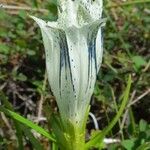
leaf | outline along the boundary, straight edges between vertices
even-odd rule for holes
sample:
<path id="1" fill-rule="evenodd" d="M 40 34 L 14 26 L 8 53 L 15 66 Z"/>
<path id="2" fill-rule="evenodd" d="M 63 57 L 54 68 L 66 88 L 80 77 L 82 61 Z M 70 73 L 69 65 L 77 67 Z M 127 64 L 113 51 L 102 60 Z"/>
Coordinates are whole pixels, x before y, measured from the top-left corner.
<path id="1" fill-rule="evenodd" d="M 99 130 L 96 130 L 92 131 L 91 135 L 91 139 L 100 134 L 101 134 L 101 131 Z M 104 142 L 100 142 L 102 143 L 96 143 L 94 147 L 102 148 L 106 148 L 106 146 Z"/>
<path id="2" fill-rule="evenodd" d="M 5 45 L 7 44 L 0 43 L 0 53 L 5 54 L 6 54 L 6 55 L 10 53 L 10 49 L 9 46 Z"/>
<path id="3" fill-rule="evenodd" d="M 133 148 L 135 143 L 135 139 L 131 139 L 129 140 L 125 140 L 121 142 L 121 145 L 125 148 L 127 149 L 125 150 L 132 150 L 132 148 Z"/>
<path id="4" fill-rule="evenodd" d="M 147 142 L 143 144 L 136 149 L 138 150 L 149 150 L 150 148 L 150 142 Z"/>
<path id="5" fill-rule="evenodd" d="M 51 120 L 50 120 L 53 131 L 56 137 L 58 143 L 61 148 L 65 149 L 67 143 L 64 133 L 63 125 L 61 121 L 61 118 L 56 114 L 52 114 L 51 116 Z"/>
<path id="6" fill-rule="evenodd" d="M 9 110 L 10 109 L 3 108 L 5 107 L 0 106 L 0 111 L 4 112 L 5 114 L 18 121 L 29 127 L 33 129 L 39 133 L 46 137 L 50 140 L 54 142 L 57 142 L 55 140 L 46 130 L 35 124 L 31 121 L 25 118 L 14 112 Z"/>
<path id="7" fill-rule="evenodd" d="M 111 122 L 110 123 L 105 129 L 103 129 L 101 133 L 97 135 L 88 142 L 87 142 L 85 147 L 87 148 L 85 149 L 88 149 L 92 147 L 95 147 L 96 144 L 99 143 L 99 146 L 103 141 L 104 137 L 107 135 L 117 122 L 121 116 L 125 108 L 128 101 L 130 92 L 131 84 L 132 80 L 131 79 L 131 75 L 129 75 L 126 89 L 124 93 L 123 101 L 122 102 L 119 110 L 118 111 L 118 112 Z"/>
<path id="8" fill-rule="evenodd" d="M 17 76 L 16 75 L 16 79 L 18 79 L 20 81 L 27 81 L 27 77 L 22 73 L 18 73 L 20 74 Z"/>
<path id="9" fill-rule="evenodd" d="M 23 131 L 24 133 L 29 139 L 33 146 L 36 150 L 43 150 L 43 148 L 40 143 L 32 134 L 29 128 L 23 125 L 17 121 L 16 120 L 12 120 L 14 121 L 14 123 L 16 130 L 16 135 L 18 139 L 18 143 L 19 145 L 18 149 L 21 150 L 25 149 L 23 147 Z M 6 108 L 7 108 L 13 111 L 13 108 L 11 104 L 2 92 L 0 92 L 0 95 L 2 102 Z"/>
<path id="10" fill-rule="evenodd" d="M 26 20 L 27 15 L 25 11 L 24 10 L 20 10 L 18 16 L 22 18 L 24 20 Z"/>
<path id="11" fill-rule="evenodd" d="M 0 8 L 0 20 L 4 20 L 8 17 L 6 11 Z"/>
<path id="12" fill-rule="evenodd" d="M 139 69 L 146 64 L 146 62 L 143 57 L 139 56 L 133 56 L 132 58 L 133 64 L 134 62 L 134 67 L 138 70 Z"/>
<path id="13" fill-rule="evenodd" d="M 147 122 L 145 120 L 141 119 L 139 125 L 139 130 L 142 132 L 146 131 L 147 126 Z"/>
<path id="14" fill-rule="evenodd" d="M 14 124 L 16 131 L 16 136 L 18 140 L 18 148 L 19 150 L 23 150 L 23 136 L 22 131 L 19 124 L 16 120 L 14 120 Z M 3 93 L 4 92 L 0 92 L 0 95 L 1 101 L 4 105 L 5 107 L 13 111 L 13 107 L 12 107 L 11 103 L 9 103 L 8 99 L 6 97 Z"/>
<path id="15" fill-rule="evenodd" d="M 33 135 L 30 130 L 31 129 L 29 129 L 26 127 L 22 125 L 21 127 L 22 127 L 24 133 L 29 139 L 29 140 L 32 144 L 35 149 L 36 150 L 43 150 L 44 149 L 42 145 L 40 143 Z"/>

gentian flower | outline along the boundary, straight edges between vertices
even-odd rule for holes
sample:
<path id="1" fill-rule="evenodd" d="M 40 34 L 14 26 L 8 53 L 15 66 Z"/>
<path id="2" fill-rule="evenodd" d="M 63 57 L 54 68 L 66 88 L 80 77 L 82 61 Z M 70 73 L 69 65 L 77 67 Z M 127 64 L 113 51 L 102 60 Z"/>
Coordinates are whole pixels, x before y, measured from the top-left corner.
<path id="1" fill-rule="evenodd" d="M 99 70 L 101 64 L 103 51 L 102 42 L 102 36 L 101 29 L 105 21 L 101 18 L 102 14 L 102 0 L 59 0 L 58 7 L 58 18 L 56 22 L 47 22 L 33 16 L 32 17 L 37 23 L 41 30 L 45 49 L 46 57 L 46 66 L 48 75 L 48 79 L 53 93 L 56 98 L 61 118 L 63 120 L 67 119 L 78 127 L 82 127 L 85 115 L 90 102 L 91 97 L 93 92 L 97 74 Z"/>

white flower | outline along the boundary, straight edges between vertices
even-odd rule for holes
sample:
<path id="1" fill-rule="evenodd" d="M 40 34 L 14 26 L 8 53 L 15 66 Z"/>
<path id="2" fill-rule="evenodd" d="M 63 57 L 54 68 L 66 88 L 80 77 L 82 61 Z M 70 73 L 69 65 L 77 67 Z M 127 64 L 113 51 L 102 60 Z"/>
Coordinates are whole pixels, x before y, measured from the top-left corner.
<path id="1" fill-rule="evenodd" d="M 83 119 L 90 101 L 91 96 L 93 92 L 97 74 L 99 70 L 102 59 L 102 41 L 101 28 L 105 21 L 101 19 L 102 9 L 102 0 L 60 0 L 59 3 L 58 19 L 57 22 L 46 22 L 42 20 L 32 16 L 33 19 L 37 22 L 41 29 L 45 48 L 46 58 L 46 64 L 48 75 L 49 82 L 52 90 L 57 102 L 62 119 L 63 118 L 68 119 L 73 123 L 78 125 L 82 124 Z"/>

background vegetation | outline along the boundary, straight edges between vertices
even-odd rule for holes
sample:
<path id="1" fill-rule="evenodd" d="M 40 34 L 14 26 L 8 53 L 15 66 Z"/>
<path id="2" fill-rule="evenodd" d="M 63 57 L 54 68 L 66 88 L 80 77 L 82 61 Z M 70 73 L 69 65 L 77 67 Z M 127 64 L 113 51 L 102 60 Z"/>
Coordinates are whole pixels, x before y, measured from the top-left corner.
<path id="1" fill-rule="evenodd" d="M 112 138 L 121 139 L 122 143 L 113 144 L 108 146 L 109 150 L 118 149 L 136 150 L 141 145 L 150 141 L 150 86 L 149 88 L 150 80 L 150 32 L 150 6 L 147 0 L 135 1 L 130 0 L 124 2 L 120 0 L 104 0 L 104 15 L 102 15 L 108 19 L 105 28 L 103 29 L 104 45 L 104 54 L 102 66 L 98 76 L 93 96 L 91 102 L 91 111 L 96 117 L 98 121 L 100 129 L 104 128 L 110 121 L 117 112 L 122 97 L 122 93 L 126 86 L 126 79 L 130 73 L 132 76 L 132 87 L 128 104 L 128 106 L 120 120 L 108 136 Z M 8 7 L 0 8 L 0 96 L 0 101 L 1 105 L 4 105 L 4 101 L 10 102 L 15 111 L 37 123 L 46 128 L 48 127 L 42 109 L 42 105 L 46 99 L 49 100 L 55 111 L 57 110 L 56 102 L 51 94 L 47 79 L 45 68 L 45 61 L 44 50 L 40 31 L 35 22 L 27 16 L 31 14 L 47 20 L 56 20 L 57 16 L 56 1 L 54 0 L 0 0 L 0 3 L 9 6 L 15 5 L 18 8 Z M 2 112 L 0 115 L 0 149 L 6 149 L 10 150 L 15 149 L 17 144 L 15 136 L 16 126 L 11 119 L 6 117 Z M 24 149 L 33 149 L 33 144 L 30 140 L 28 131 L 24 133 Z M 44 137 L 40 136 L 36 133 L 33 135 L 38 138 L 45 148 L 46 150 L 48 146 L 48 142 Z M 93 121 L 89 118 L 87 126 L 87 133 L 90 134 L 94 128 Z M 27 10 L 30 6 L 33 10 Z"/>

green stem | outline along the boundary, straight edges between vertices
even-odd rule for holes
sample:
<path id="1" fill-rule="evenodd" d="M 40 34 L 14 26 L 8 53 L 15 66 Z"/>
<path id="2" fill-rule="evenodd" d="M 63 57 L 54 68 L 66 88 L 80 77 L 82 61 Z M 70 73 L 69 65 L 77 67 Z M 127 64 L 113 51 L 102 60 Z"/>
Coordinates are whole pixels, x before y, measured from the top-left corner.
<path id="1" fill-rule="evenodd" d="M 66 143 L 66 147 L 62 150 L 84 150 L 85 148 L 85 141 L 86 125 L 88 116 L 90 108 L 90 106 L 88 106 L 87 110 L 84 116 L 85 116 L 83 121 L 79 124 L 74 123 L 76 122 L 72 122 L 72 121 L 67 123 L 67 126 L 64 126 L 65 130 L 64 135 L 65 135 Z"/>
<path id="2" fill-rule="evenodd" d="M 80 132 L 80 129 L 77 129 L 77 128 L 73 131 L 75 132 L 71 135 L 69 135 L 69 137 L 67 141 L 67 148 L 66 146 L 65 150 L 84 150 L 85 144 L 85 139 L 84 135 L 85 137 L 85 132 Z"/>

